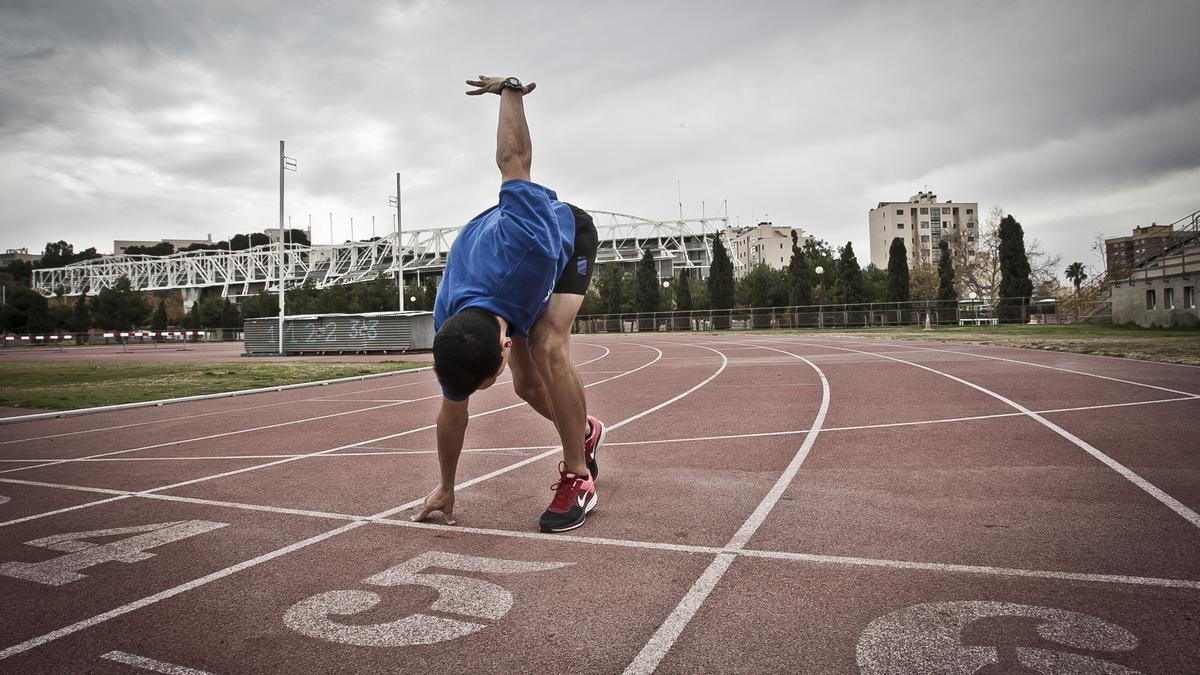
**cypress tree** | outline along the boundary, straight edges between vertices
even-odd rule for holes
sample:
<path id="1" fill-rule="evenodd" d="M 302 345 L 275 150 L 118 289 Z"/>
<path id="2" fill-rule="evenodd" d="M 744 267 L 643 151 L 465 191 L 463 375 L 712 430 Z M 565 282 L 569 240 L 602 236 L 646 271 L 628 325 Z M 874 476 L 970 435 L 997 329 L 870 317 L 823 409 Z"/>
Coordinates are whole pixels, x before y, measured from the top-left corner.
<path id="1" fill-rule="evenodd" d="M 168 318 L 164 300 L 161 298 L 151 320 L 151 329 L 155 331 L 161 331 L 166 330 L 168 323 Z"/>
<path id="2" fill-rule="evenodd" d="M 1011 215 L 1007 215 L 1000 221 L 999 234 L 999 248 L 998 253 L 1001 277 L 1000 290 L 1000 304 L 1004 318 L 1011 319 L 1019 318 L 1019 314 L 1015 308 L 1022 306 L 1032 295 L 1033 290 L 1030 276 L 1031 272 L 1024 244 L 1023 228 Z"/>
<path id="3" fill-rule="evenodd" d="M 219 319 L 220 327 L 224 329 L 236 329 L 242 327 L 242 320 L 236 305 L 227 299 L 224 299 L 220 307 Z"/>
<path id="4" fill-rule="evenodd" d="M 660 301 L 659 282 L 657 274 L 657 269 L 651 249 L 646 248 L 638 264 L 636 275 L 637 284 L 636 301 L 637 312 L 656 312 Z"/>
<path id="5" fill-rule="evenodd" d="M 622 285 L 624 273 L 620 263 L 612 263 L 604 266 L 597 284 L 603 310 L 607 314 L 617 314 L 621 312 L 622 300 Z"/>
<path id="6" fill-rule="evenodd" d="M 886 298 L 887 302 L 908 302 L 910 298 L 910 290 L 909 267 L 904 239 L 900 237 L 895 237 L 890 245 L 887 273 L 888 277 Z"/>
<path id="7" fill-rule="evenodd" d="M 88 305 L 86 292 L 79 295 L 74 305 L 73 319 L 71 327 L 72 332 L 77 333 L 82 333 L 87 332 L 90 327 L 91 321 L 91 313 Z"/>
<path id="8" fill-rule="evenodd" d="M 808 261 L 803 248 L 798 245 L 798 233 L 793 229 L 792 236 L 792 255 L 787 269 L 788 301 L 791 306 L 812 305 L 812 285 Z"/>
<path id="9" fill-rule="evenodd" d="M 713 257 L 707 282 L 707 287 L 709 294 L 709 301 L 711 309 L 729 309 L 733 307 L 735 295 L 735 287 L 733 275 L 733 266 L 719 235 L 713 240 Z"/>
<path id="10" fill-rule="evenodd" d="M 861 303 L 864 297 L 864 293 L 861 268 L 853 251 L 851 242 L 847 242 L 846 246 L 842 249 L 837 271 L 837 277 L 835 283 L 835 297 L 837 302 L 847 304 Z"/>
<path id="11" fill-rule="evenodd" d="M 938 246 L 939 250 L 938 275 L 939 281 L 938 299 L 943 307 L 952 308 L 956 306 L 958 298 L 954 285 L 955 272 L 953 267 L 948 243 L 945 239 L 941 239 Z"/>
<path id="12" fill-rule="evenodd" d="M 689 278 L 686 269 L 680 271 L 675 290 L 676 311 L 691 311 L 693 307 Z"/>

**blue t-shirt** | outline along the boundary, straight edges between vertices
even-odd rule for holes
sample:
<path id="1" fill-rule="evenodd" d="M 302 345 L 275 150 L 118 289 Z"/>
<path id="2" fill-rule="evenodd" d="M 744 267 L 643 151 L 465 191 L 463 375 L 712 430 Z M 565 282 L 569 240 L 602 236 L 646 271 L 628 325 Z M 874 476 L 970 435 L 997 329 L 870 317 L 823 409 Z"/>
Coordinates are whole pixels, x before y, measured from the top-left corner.
<path id="1" fill-rule="evenodd" d="M 566 266 L 574 246 L 575 222 L 569 206 L 559 201 L 553 190 L 525 180 L 515 179 L 502 183 L 498 204 L 475 217 L 461 231 L 451 247 L 442 281 L 437 294 L 434 311 L 435 332 L 450 317 L 469 307 L 477 307 L 503 317 L 518 336 L 526 336 L 533 325 L 545 310 L 554 287 Z"/>

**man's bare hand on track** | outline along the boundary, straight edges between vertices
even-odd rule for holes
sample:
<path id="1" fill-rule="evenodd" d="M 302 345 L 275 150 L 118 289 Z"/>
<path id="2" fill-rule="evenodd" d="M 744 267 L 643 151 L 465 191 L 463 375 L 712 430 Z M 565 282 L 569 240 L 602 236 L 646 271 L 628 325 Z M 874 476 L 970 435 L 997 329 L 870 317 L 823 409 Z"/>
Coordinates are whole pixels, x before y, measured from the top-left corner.
<path id="1" fill-rule="evenodd" d="M 446 489 L 439 485 L 426 498 L 424 504 L 418 512 L 409 519 L 414 522 L 424 522 L 433 512 L 438 511 L 442 513 L 445 524 L 450 525 L 458 524 L 453 515 L 455 497 L 453 488 Z"/>

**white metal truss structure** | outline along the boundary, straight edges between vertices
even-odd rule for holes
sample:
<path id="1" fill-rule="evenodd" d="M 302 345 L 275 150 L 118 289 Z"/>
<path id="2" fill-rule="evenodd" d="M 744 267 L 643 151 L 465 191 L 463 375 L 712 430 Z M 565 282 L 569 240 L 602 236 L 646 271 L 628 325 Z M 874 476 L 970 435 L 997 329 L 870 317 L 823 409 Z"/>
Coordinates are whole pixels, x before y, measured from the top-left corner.
<path id="1" fill-rule="evenodd" d="M 33 289 L 46 296 L 92 294 L 115 286 L 122 277 L 128 278 L 133 290 L 154 291 L 221 287 L 223 296 L 234 297 L 278 291 L 281 266 L 277 243 L 239 251 L 205 250 L 178 253 L 162 257 L 139 255 L 108 256 L 59 268 L 37 269 L 33 272 Z M 659 262 L 670 261 L 670 269 L 695 269 L 697 277 L 705 277 L 712 260 L 712 239 L 728 225 L 726 217 L 658 221 L 606 211 L 589 211 L 596 224 L 600 241 L 597 263 L 637 263 L 648 247 Z M 395 233 L 375 240 L 316 246 L 287 245 L 283 253 L 283 276 L 289 288 L 309 283 L 318 288 L 373 280 L 380 275 L 395 276 L 399 269 Z M 440 274 L 459 227 L 410 230 L 402 233 L 403 267 L 406 283 L 424 273 Z"/>

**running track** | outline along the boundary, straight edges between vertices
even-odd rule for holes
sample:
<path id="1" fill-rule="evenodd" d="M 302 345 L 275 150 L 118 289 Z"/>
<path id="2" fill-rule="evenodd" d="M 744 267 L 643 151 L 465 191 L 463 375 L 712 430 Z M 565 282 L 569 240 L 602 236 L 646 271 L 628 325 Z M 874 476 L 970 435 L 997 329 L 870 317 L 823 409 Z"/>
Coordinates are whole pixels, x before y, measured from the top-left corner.
<path id="1" fill-rule="evenodd" d="M 1200 659 L 1200 368 L 1001 348 L 810 336 L 648 334 L 576 337 L 573 354 L 588 390 L 589 408 L 611 428 L 600 457 L 599 506 L 584 527 L 565 536 L 536 533 L 536 519 L 551 497 L 557 459 L 553 430 L 502 385 L 476 395 L 459 475 L 457 527 L 412 524 L 407 517 L 437 475 L 433 428 L 439 392 L 429 371 L 338 385 L 0 426 L 0 672 L 718 672 L 943 673 L 1196 672 Z"/>

